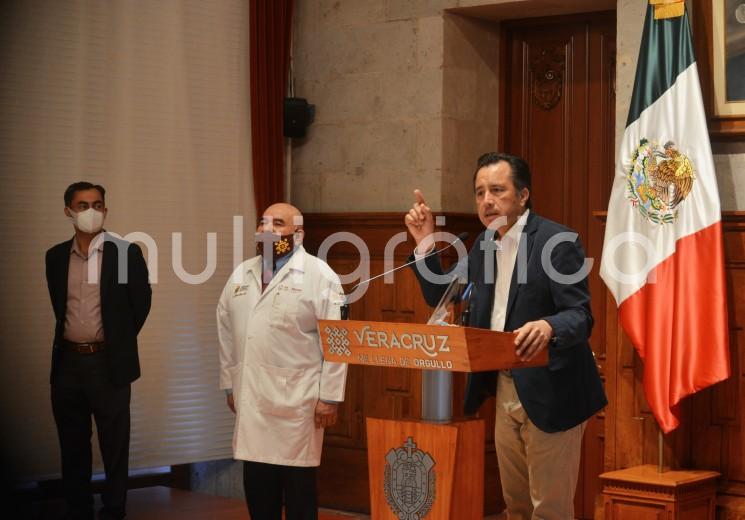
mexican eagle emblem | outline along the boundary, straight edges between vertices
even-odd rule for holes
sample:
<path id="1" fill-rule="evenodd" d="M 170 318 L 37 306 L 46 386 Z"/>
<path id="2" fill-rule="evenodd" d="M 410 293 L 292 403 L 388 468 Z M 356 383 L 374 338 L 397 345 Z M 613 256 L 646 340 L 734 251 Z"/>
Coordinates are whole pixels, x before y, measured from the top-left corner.
<path id="1" fill-rule="evenodd" d="M 427 453 L 417 449 L 412 437 L 408 438 L 401 448 L 391 448 L 386 455 L 386 463 L 384 481 L 384 489 L 387 502 L 394 514 L 401 520 L 422 520 L 429 512 L 435 499 L 435 473 L 433 469 L 436 461 Z"/>
<path id="2" fill-rule="evenodd" d="M 689 158 L 678 151 L 673 141 L 667 141 L 661 149 L 657 143 L 642 137 L 639 145 L 632 154 L 631 164 L 626 173 L 627 183 L 627 196 L 633 206 L 639 209 L 644 218 L 656 224 L 664 224 L 673 223 L 677 220 L 678 212 L 677 206 L 691 193 L 695 179 L 693 166 Z"/>

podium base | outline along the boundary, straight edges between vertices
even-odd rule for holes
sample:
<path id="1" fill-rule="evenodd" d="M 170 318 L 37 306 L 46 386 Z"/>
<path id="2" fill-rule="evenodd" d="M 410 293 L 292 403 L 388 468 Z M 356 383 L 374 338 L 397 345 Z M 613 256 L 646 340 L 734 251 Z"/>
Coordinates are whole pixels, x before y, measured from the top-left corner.
<path id="1" fill-rule="evenodd" d="M 483 519 L 484 503 L 484 461 L 485 425 L 482 419 L 464 420 L 444 424 L 419 421 L 403 421 L 367 418 L 367 435 L 371 509 L 371 518 L 392 520 L 422 518 L 426 515 L 430 518 L 468 520 Z"/>

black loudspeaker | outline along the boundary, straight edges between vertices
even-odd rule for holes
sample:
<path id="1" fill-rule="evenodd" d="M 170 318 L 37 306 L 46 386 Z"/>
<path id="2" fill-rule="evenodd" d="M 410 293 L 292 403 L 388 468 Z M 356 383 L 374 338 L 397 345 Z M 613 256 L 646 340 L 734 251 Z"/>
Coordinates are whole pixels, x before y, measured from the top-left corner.
<path id="1" fill-rule="evenodd" d="M 306 99 L 302 98 L 284 98 L 284 137 L 299 138 L 305 137 L 307 127 L 313 122 L 315 113 L 315 106 L 308 103 Z"/>

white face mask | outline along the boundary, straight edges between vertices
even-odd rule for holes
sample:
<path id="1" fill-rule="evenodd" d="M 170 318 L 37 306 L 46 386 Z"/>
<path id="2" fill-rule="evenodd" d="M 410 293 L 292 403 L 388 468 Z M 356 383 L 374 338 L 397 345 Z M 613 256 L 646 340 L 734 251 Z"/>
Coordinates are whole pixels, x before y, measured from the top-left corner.
<path id="1" fill-rule="evenodd" d="M 70 211 L 75 228 L 86 233 L 97 233 L 102 229 L 104 220 L 104 213 L 91 208 L 77 213 L 71 210 Z"/>

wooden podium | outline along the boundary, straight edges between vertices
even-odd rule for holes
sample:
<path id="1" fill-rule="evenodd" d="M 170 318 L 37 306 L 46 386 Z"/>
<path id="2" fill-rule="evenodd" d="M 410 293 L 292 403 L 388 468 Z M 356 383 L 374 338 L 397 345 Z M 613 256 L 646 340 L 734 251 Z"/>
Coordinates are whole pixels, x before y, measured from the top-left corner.
<path id="1" fill-rule="evenodd" d="M 367 418 L 368 459 L 372 518 L 396 520 L 443 519 L 483 519 L 484 454 L 485 434 L 484 420 L 479 419 L 445 422 L 409 421 Z M 356 321 L 318 320 L 325 360 L 353 364 L 442 371 L 472 372 L 540 366 L 548 364 L 547 350 L 529 362 L 522 362 L 515 354 L 514 334 L 467 327 L 432 326 L 420 324 Z"/>

